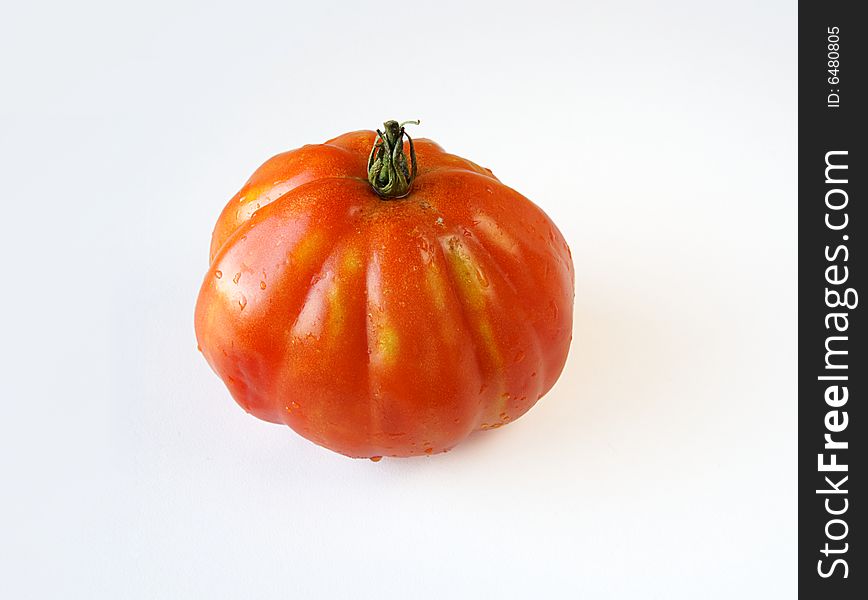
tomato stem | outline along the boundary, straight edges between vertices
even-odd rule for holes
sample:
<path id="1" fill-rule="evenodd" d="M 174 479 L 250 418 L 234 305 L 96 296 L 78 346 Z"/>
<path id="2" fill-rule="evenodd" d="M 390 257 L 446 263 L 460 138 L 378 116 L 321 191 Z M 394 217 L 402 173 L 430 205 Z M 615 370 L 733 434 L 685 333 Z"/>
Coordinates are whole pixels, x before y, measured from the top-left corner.
<path id="1" fill-rule="evenodd" d="M 420 121 L 406 121 L 401 123 L 391 120 L 384 123 L 384 132 L 376 130 L 377 138 L 369 156 L 368 165 L 368 179 L 375 192 L 383 199 L 395 199 L 404 197 L 408 195 L 412 184 L 417 174 L 417 161 L 412 138 L 405 132 L 404 125 L 412 123 L 418 125 Z M 403 140 L 405 135 L 409 143 L 410 159 L 410 169 L 405 156 Z"/>

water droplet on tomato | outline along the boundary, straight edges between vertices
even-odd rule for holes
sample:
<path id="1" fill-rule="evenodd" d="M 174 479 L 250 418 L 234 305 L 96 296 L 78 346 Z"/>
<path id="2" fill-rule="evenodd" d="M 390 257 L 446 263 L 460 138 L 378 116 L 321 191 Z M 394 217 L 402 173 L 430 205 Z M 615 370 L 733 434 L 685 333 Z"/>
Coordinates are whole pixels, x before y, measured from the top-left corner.
<path id="1" fill-rule="evenodd" d="M 215 277 L 218 279 L 222 278 L 222 273 L 220 270 L 216 270 L 215 273 Z"/>
<path id="2" fill-rule="evenodd" d="M 237 285 L 240 279 L 241 273 L 239 272 L 235 274 L 235 275 L 233 278 L 233 283 Z"/>
<path id="3" fill-rule="evenodd" d="M 433 448 L 429 447 L 424 449 L 424 453 L 430 455 L 433 453 Z"/>
<path id="4" fill-rule="evenodd" d="M 384 457 L 380 456 L 373 456 L 369 459 L 373 462 L 378 462 Z"/>
<path id="5" fill-rule="evenodd" d="M 260 281 L 260 289 L 265 290 L 267 286 L 266 285 L 265 281 Z"/>
<path id="6" fill-rule="evenodd" d="M 476 270 L 476 275 L 480 285 L 484 288 L 488 287 L 489 283 L 488 279 L 486 277 L 482 271 L 478 267 Z"/>
<path id="7" fill-rule="evenodd" d="M 242 295 L 238 302 L 239 305 L 242 311 L 243 311 L 247 304 L 247 298 L 243 295 Z"/>

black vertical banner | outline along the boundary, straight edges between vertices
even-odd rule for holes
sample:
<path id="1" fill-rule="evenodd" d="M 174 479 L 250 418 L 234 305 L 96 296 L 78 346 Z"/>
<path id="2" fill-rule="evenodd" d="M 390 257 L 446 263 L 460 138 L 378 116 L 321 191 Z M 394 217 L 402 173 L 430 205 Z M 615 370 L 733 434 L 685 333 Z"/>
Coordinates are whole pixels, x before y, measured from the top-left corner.
<path id="1" fill-rule="evenodd" d="M 865 251 L 868 226 L 864 205 L 868 201 L 865 112 L 868 108 L 864 79 L 868 74 L 866 55 L 868 23 L 857 17 L 858 2 L 813 1 L 799 3 L 798 75 L 799 127 L 798 171 L 799 249 L 799 388 L 798 473 L 799 531 L 798 566 L 800 595 L 806 598 L 868 598 L 868 556 L 864 514 L 868 507 L 868 474 L 864 468 L 868 435 L 866 404 L 868 400 L 868 360 L 865 353 L 868 336 L 864 303 L 868 303 L 868 262 Z"/>

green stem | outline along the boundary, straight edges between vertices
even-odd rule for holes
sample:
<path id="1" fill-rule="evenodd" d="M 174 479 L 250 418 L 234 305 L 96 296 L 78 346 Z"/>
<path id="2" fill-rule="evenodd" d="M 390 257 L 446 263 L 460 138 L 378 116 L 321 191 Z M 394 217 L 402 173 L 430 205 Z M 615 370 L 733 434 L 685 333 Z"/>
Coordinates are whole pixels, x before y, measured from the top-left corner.
<path id="1" fill-rule="evenodd" d="M 368 179 L 375 192 L 383 199 L 395 199 L 404 197 L 408 195 L 412 184 L 417 174 L 417 161 L 412 138 L 405 131 L 403 126 L 409 123 L 418 125 L 420 121 L 406 121 L 402 123 L 391 120 L 384 123 L 384 132 L 377 130 L 377 139 L 371 151 L 368 162 Z M 405 158 L 403 139 L 405 135 L 409 143 L 410 157 L 410 169 Z"/>

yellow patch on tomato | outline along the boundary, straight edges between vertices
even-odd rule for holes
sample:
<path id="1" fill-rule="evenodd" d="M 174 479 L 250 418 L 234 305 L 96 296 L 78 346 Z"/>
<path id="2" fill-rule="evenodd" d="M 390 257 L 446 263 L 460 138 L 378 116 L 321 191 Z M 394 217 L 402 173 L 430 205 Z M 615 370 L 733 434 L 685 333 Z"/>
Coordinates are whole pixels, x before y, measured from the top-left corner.
<path id="1" fill-rule="evenodd" d="M 373 353 L 372 360 L 381 365 L 387 367 L 394 366 L 397 362 L 399 354 L 399 338 L 397 330 L 392 326 L 388 324 L 382 324 L 374 328 L 375 342 L 373 346 Z"/>
<path id="2" fill-rule="evenodd" d="M 309 265 L 315 261 L 317 262 L 321 261 L 321 252 L 326 241 L 326 237 L 324 233 L 320 231 L 311 231 L 302 237 L 292 252 L 292 259 L 299 266 Z"/>
<path id="3" fill-rule="evenodd" d="M 346 305 L 342 298 L 341 289 L 341 285 L 336 279 L 327 291 L 328 313 L 328 322 L 327 332 L 332 338 L 339 337 L 343 332 L 345 327 L 347 315 Z"/>
<path id="4" fill-rule="evenodd" d="M 486 317 L 483 315 L 478 319 L 477 328 L 487 353 L 495 369 L 501 370 L 503 363 L 502 359 L 492 326 Z"/>
<path id="5" fill-rule="evenodd" d="M 357 248 L 351 246 L 344 252 L 342 262 L 342 268 L 345 273 L 351 275 L 357 274 L 361 269 L 363 265 L 361 254 Z"/>
<path id="6" fill-rule="evenodd" d="M 457 292 L 461 298 L 470 324 L 474 329 L 492 368 L 498 372 L 502 369 L 503 361 L 493 328 L 487 314 L 488 295 L 489 282 L 483 271 L 470 253 L 461 243 L 458 239 L 453 237 L 449 239 L 445 249 L 448 263 L 452 273 Z"/>
<path id="7" fill-rule="evenodd" d="M 455 281 L 459 288 L 459 292 L 467 303 L 469 308 L 475 311 L 482 311 L 485 307 L 485 292 L 488 282 L 472 257 L 456 238 L 450 238 L 447 247 L 447 259 L 455 277 Z"/>
<path id="8" fill-rule="evenodd" d="M 426 270 L 425 277 L 429 292 L 438 311 L 443 312 L 446 308 L 446 285 L 443 276 L 435 262 L 431 262 Z"/>

